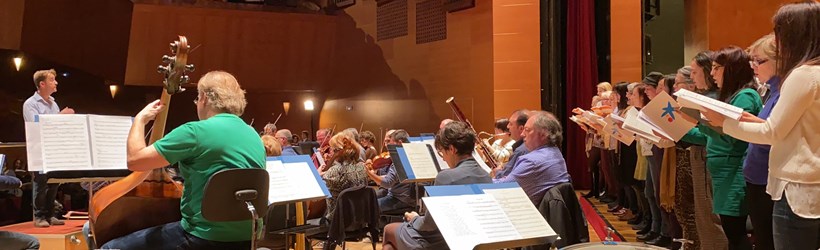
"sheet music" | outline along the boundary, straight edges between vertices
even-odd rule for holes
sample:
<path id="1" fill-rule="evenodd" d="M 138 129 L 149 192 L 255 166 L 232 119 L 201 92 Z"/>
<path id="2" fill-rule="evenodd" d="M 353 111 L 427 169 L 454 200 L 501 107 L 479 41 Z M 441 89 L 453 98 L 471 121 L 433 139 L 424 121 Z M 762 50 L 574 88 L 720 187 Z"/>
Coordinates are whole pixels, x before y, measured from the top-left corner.
<path id="1" fill-rule="evenodd" d="M 502 188 L 500 189 L 483 189 L 483 192 L 492 196 L 499 204 L 515 228 L 522 238 L 530 238 L 545 237 L 553 235 L 557 235 L 544 218 L 535 207 L 522 188 Z"/>
<path id="2" fill-rule="evenodd" d="M 43 171 L 87 169 L 92 166 L 90 147 L 90 142 L 88 134 L 88 120 L 86 115 L 71 115 L 60 114 L 56 115 L 40 115 L 39 119 L 42 144 Z"/>
<path id="3" fill-rule="evenodd" d="M 91 138 L 91 150 L 94 169 L 127 169 L 127 139 L 130 128 L 132 124 L 132 118 L 127 116 L 109 116 L 89 115 L 88 119 Z"/>
<path id="4" fill-rule="evenodd" d="M 448 196 L 436 197 L 423 197 L 424 203 L 450 248 L 456 250 L 473 249 L 477 244 L 520 239 L 521 235 L 517 231 L 495 199 L 491 195 L 485 194 L 477 195 Z"/>
<path id="5" fill-rule="evenodd" d="M 435 166 L 433 157 L 430 153 L 427 144 L 421 143 L 403 143 L 402 146 L 408 158 L 408 161 L 416 179 L 434 179 L 439 172 Z"/>
<path id="6" fill-rule="evenodd" d="M 439 165 L 442 170 L 450 168 L 446 161 L 438 154 L 438 150 L 436 148 L 434 144 L 434 139 L 426 139 L 421 142 L 431 146 L 429 147 L 432 148 L 435 155 L 436 160 L 438 161 Z"/>
<path id="7" fill-rule="evenodd" d="M 621 128 L 614 120 L 611 115 L 604 119 L 607 124 L 603 129 L 607 133 L 621 142 L 628 146 L 634 142 L 635 137 L 634 133 L 628 131 Z"/>
<path id="8" fill-rule="evenodd" d="M 613 113 L 608 116 L 609 117 L 613 120 L 618 122 L 622 123 L 626 120 L 624 118 L 614 113 Z"/>
<path id="9" fill-rule="evenodd" d="M 325 162 L 323 157 L 321 153 L 318 150 L 314 152 L 314 156 L 317 160 L 319 164 L 319 166 L 317 166 L 317 168 L 322 166 L 325 165 Z"/>
<path id="10" fill-rule="evenodd" d="M 652 133 L 652 129 L 649 125 L 642 121 L 638 117 L 639 113 L 636 109 L 632 109 L 628 111 L 626 119 L 623 125 L 623 128 L 635 133 L 637 135 L 653 142 L 658 142 L 661 138 L 657 136 Z"/>
<path id="11" fill-rule="evenodd" d="M 667 133 L 664 129 L 660 127 L 651 120 L 650 119 L 644 112 L 639 112 L 638 116 L 639 120 L 647 125 L 651 128 L 653 132 L 659 134 L 662 139 L 668 139 L 672 140 L 672 136 Z"/>
<path id="12" fill-rule="evenodd" d="M 40 127 L 38 123 L 32 122 L 25 122 L 26 143 L 27 159 L 27 171 L 43 171 L 42 150 L 42 145 L 40 131 Z"/>
<path id="13" fill-rule="evenodd" d="M 697 109 L 703 111 L 704 109 L 708 109 L 735 120 L 739 120 L 743 112 L 743 109 L 721 101 L 713 99 L 685 89 L 681 89 L 673 94 L 678 97 L 678 101 L 682 106 Z"/>
<path id="14" fill-rule="evenodd" d="M 326 196 L 322 189 L 309 165 L 305 162 L 284 163 L 281 161 L 266 161 L 266 170 L 269 174 L 269 195 L 268 200 L 270 204 L 279 203 L 286 203 L 292 201 L 305 200 L 315 198 L 320 198 Z"/>
<path id="15" fill-rule="evenodd" d="M 483 170 L 487 171 L 487 173 L 491 173 L 492 171 L 491 169 L 483 159 L 478 152 L 474 150 L 472 154 L 473 158 L 476 160 L 479 165 Z"/>

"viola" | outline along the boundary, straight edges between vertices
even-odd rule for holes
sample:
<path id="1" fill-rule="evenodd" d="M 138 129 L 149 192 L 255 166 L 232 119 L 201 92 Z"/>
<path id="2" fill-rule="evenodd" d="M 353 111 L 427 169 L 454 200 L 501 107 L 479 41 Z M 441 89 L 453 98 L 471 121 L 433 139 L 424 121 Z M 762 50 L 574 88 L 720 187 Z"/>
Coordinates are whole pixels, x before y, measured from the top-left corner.
<path id="1" fill-rule="evenodd" d="M 384 152 L 379 155 L 375 156 L 374 158 L 370 160 L 369 165 L 370 168 L 375 170 L 390 166 L 392 164 L 392 160 L 390 156 L 389 152 Z"/>

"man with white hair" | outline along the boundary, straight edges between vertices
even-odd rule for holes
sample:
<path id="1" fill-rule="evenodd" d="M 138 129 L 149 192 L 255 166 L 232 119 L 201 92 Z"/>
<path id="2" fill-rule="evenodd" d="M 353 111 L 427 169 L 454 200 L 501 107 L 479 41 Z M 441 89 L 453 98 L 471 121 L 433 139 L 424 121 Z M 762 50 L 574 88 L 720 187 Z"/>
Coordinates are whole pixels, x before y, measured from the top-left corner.
<path id="1" fill-rule="evenodd" d="M 154 118 L 166 105 L 157 100 L 149 104 L 135 116 L 127 140 L 127 149 L 128 169 L 134 171 L 147 171 L 173 164 L 178 164 L 185 182 L 180 204 L 181 220 L 141 230 L 107 242 L 100 248 L 105 249 L 248 249 L 251 245 L 251 220 L 224 222 L 206 220 L 201 213 L 205 185 L 210 177 L 221 170 L 239 168 L 264 168 L 266 156 L 264 146 L 258 134 L 239 117 L 243 113 L 247 103 L 244 92 L 235 77 L 224 71 L 212 71 L 202 76 L 197 87 L 196 109 L 199 120 L 186 123 L 174 129 L 164 137 L 150 145 L 145 144 L 145 125 Z"/>
<path id="2" fill-rule="evenodd" d="M 523 134 L 524 136 L 524 144 L 530 152 L 518 158 L 511 172 L 506 176 L 502 178 L 493 180 L 496 183 L 517 182 L 535 205 L 539 204 L 548 189 L 558 184 L 570 182 L 570 177 L 567 171 L 566 163 L 559 147 L 562 142 L 562 129 L 560 124 L 553 114 L 543 111 L 537 111 L 532 113 L 524 126 Z"/>
<path id="3" fill-rule="evenodd" d="M 290 138 L 294 137 L 293 136 L 290 130 L 286 129 L 280 129 L 282 130 L 278 130 L 275 134 L 275 138 L 279 141 L 282 146 L 282 156 L 291 156 L 298 155 L 291 144 Z"/>

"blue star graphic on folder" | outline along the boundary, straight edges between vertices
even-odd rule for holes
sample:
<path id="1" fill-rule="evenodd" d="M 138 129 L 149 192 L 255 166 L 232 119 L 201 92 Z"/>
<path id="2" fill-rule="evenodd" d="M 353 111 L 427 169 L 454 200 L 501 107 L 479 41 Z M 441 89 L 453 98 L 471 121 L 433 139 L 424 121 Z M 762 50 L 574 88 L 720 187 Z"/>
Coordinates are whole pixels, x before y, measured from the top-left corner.
<path id="1" fill-rule="evenodd" d="M 674 107 L 672 107 L 670 102 L 667 102 L 667 106 L 664 108 L 663 109 L 664 111 L 661 116 L 662 117 L 666 116 L 667 114 L 670 116 L 668 120 L 669 122 L 673 122 L 675 120 L 674 111 L 675 110 Z"/>

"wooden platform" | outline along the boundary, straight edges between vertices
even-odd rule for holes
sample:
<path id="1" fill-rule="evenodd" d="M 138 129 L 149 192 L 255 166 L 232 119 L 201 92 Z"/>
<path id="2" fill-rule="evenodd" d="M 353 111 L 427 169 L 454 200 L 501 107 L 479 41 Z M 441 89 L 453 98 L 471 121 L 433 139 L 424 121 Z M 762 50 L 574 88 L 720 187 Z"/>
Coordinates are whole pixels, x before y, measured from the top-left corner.
<path id="1" fill-rule="evenodd" d="M 37 238 L 40 242 L 40 249 L 55 250 L 88 250 L 87 244 L 84 237 L 82 235 L 82 228 L 86 220 L 66 220 L 66 225 L 54 226 L 43 228 L 34 227 L 33 222 L 27 222 L 0 227 L 0 230 L 5 231 L 10 231 L 23 233 L 31 235 Z"/>

